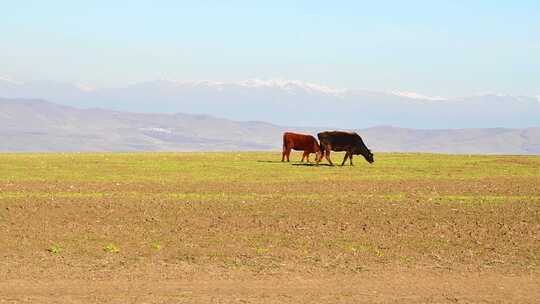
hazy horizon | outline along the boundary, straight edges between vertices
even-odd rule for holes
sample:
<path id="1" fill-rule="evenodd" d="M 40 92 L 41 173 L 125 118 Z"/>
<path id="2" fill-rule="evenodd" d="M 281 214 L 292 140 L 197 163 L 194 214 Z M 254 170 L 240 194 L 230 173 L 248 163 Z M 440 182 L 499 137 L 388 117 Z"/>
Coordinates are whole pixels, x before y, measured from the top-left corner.
<path id="1" fill-rule="evenodd" d="M 0 77 L 20 82 L 49 81 L 101 88 L 118 87 L 159 79 L 170 79 L 187 82 L 193 81 L 236 82 L 248 79 L 291 79 L 337 88 L 373 90 L 379 92 L 408 92 L 423 96 L 441 97 L 450 99 L 486 93 L 520 96 L 540 96 L 540 58 L 540 4 L 535 1 L 522 1 L 505 3 L 449 1 L 428 2 L 424 1 L 389 1 L 382 3 L 347 1 L 334 4 L 314 1 L 255 3 L 246 1 L 189 3 L 184 1 L 157 1 L 150 3 L 135 1 L 94 1 L 90 4 L 68 1 L 20 1 L 4 3 L 0 29 L 3 44 L 0 59 Z"/>
<path id="2" fill-rule="evenodd" d="M 58 0 L 54 1 L 22 1 L 5 3 L 0 21 L 2 44 L 0 60 L 0 98 L 36 98 L 70 106 L 87 108 L 98 107 L 114 110 L 147 113 L 181 113 L 204 114 L 240 121 L 258 120 L 286 126 L 332 126 L 344 128 L 362 128 L 380 125 L 427 129 L 466 128 L 516 128 L 537 127 L 540 122 L 540 3 L 533 0 L 502 3 L 487 1 L 388 1 L 384 2 L 350 1 L 331 3 L 320 1 L 276 1 L 265 3 L 247 1 L 205 2 L 171 1 L 93 1 L 89 3 Z"/>
<path id="3" fill-rule="evenodd" d="M 500 94 L 482 94 L 457 98 L 424 95 L 416 92 L 360 90 L 336 88 L 314 83 L 290 80 L 266 80 L 256 79 L 234 82 L 218 82 L 214 81 L 184 82 L 166 80 L 150 81 L 114 88 L 91 88 L 75 84 L 42 81 L 34 82 L 19 82 L 0 79 L 0 97 L 8 98 L 39 99 L 79 108 L 101 108 L 127 112 L 204 114 L 239 121 L 262 121 L 284 126 L 311 127 L 329 127 L 353 129 L 384 125 L 388 125 L 405 128 L 424 129 L 499 128 L 523 128 L 539 126 L 540 102 L 538 96 L 516 96 Z"/>

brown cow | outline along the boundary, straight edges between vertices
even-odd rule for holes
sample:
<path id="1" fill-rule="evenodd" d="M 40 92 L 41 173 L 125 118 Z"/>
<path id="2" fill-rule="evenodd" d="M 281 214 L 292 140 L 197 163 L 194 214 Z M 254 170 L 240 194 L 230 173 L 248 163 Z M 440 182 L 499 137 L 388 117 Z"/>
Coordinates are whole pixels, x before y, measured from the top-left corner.
<path id="1" fill-rule="evenodd" d="M 318 133 L 318 138 L 320 142 L 322 155 L 317 160 L 318 164 L 322 159 L 323 155 L 332 166 L 333 164 L 330 158 L 330 151 L 346 151 L 345 157 L 341 165 L 343 166 L 348 157 L 350 160 L 350 165 L 353 165 L 352 159 L 354 154 L 361 155 L 370 163 L 374 162 L 373 154 L 364 143 L 362 139 L 357 133 L 353 132 L 331 131 Z"/>
<path id="2" fill-rule="evenodd" d="M 316 153 L 316 160 L 320 158 L 320 146 L 314 136 L 289 132 L 285 132 L 283 135 L 283 142 L 282 163 L 286 158 L 288 163 L 291 149 L 296 150 L 304 151 L 301 162 L 303 162 L 306 157 L 309 163 L 309 153 Z"/>

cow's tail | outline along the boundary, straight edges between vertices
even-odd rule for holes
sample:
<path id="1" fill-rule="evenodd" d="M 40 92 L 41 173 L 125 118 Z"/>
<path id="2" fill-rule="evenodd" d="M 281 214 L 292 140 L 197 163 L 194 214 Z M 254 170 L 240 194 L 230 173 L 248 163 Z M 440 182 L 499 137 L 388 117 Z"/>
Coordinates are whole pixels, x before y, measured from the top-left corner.
<path id="1" fill-rule="evenodd" d="M 319 149 L 320 155 L 318 161 L 318 162 L 322 160 L 324 155 L 324 147 L 322 143 L 320 133 L 318 133 L 317 136 L 318 141 L 316 140 L 315 139 L 316 146 L 317 144 Z"/>
<path id="2" fill-rule="evenodd" d="M 323 159 L 325 152 L 325 148 L 323 144 L 322 143 L 321 141 L 319 144 L 319 148 L 320 152 L 319 161 Z"/>

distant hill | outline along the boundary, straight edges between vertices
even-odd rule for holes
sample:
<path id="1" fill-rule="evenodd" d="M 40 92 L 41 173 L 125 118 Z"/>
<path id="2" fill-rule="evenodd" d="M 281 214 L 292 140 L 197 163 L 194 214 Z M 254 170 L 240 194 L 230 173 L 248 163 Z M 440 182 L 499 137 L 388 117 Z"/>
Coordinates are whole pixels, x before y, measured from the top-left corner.
<path id="1" fill-rule="evenodd" d="M 168 150 L 191 151 L 240 150 L 264 150 L 275 149 L 283 128 L 271 124 L 259 122 L 239 122 L 202 115 L 168 114 L 141 114 L 98 109 L 79 109 L 39 100 L 26 100 L 0 99 L 0 151 L 164 151 Z"/>
<path id="2" fill-rule="evenodd" d="M 82 109 L 56 104 L 41 100 L 15 99 L 0 99 L 0 151 L 6 152 L 25 151 L 216 151 L 281 150 L 281 132 L 288 130 L 310 133 L 314 135 L 320 130 L 333 128 L 296 128 L 280 126 L 264 122 L 248 121 L 241 122 L 204 115 L 132 113 L 101 109 Z M 383 126 L 357 130 L 362 136 L 373 151 L 419 152 L 527 154 L 540 154 L 540 128 L 514 129 L 497 128 L 493 129 L 421 130 L 399 128 Z"/>
<path id="3" fill-rule="evenodd" d="M 454 153 L 467 154 L 540 154 L 540 128 L 512 129 L 499 128 L 477 129 L 431 130 L 425 130 L 409 129 L 390 127 L 377 127 L 360 130 L 358 130 L 376 150 L 383 151 L 416 152 Z"/>
<path id="4" fill-rule="evenodd" d="M 101 108 L 144 113 L 201 113 L 239 121 L 252 120 L 265 121 L 286 126 L 335 126 L 343 128 L 364 128 L 376 125 L 392 125 L 410 128 L 427 129 L 481 128 L 490 127 L 519 128 L 540 126 L 540 96 L 515 96 L 500 94 L 487 94 L 456 98 L 448 98 L 437 96 L 427 96 L 413 92 L 383 92 L 334 88 L 295 80 L 250 80 L 231 82 L 199 81 L 183 82 L 164 80 L 144 82 L 116 88 L 94 88 L 66 83 L 39 81 L 21 83 L 0 80 L 0 96 L 7 98 L 38 98 L 69 106 L 80 108 Z"/>

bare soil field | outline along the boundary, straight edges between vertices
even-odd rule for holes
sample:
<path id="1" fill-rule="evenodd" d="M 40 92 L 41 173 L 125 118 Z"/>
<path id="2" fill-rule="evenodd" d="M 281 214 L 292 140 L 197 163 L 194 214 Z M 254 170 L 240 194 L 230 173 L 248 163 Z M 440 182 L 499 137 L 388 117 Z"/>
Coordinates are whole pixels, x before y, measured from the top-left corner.
<path id="1" fill-rule="evenodd" d="M 496 156 L 378 153 L 373 165 L 355 158 L 355 166 L 315 166 L 296 162 L 282 163 L 280 153 L 140 153 L 0 154 L 0 303 L 538 303 L 540 296 L 540 156 Z M 343 154 L 333 154 L 335 163 L 342 159 Z M 298 152 L 290 157 L 298 161 L 301 156 Z"/>

